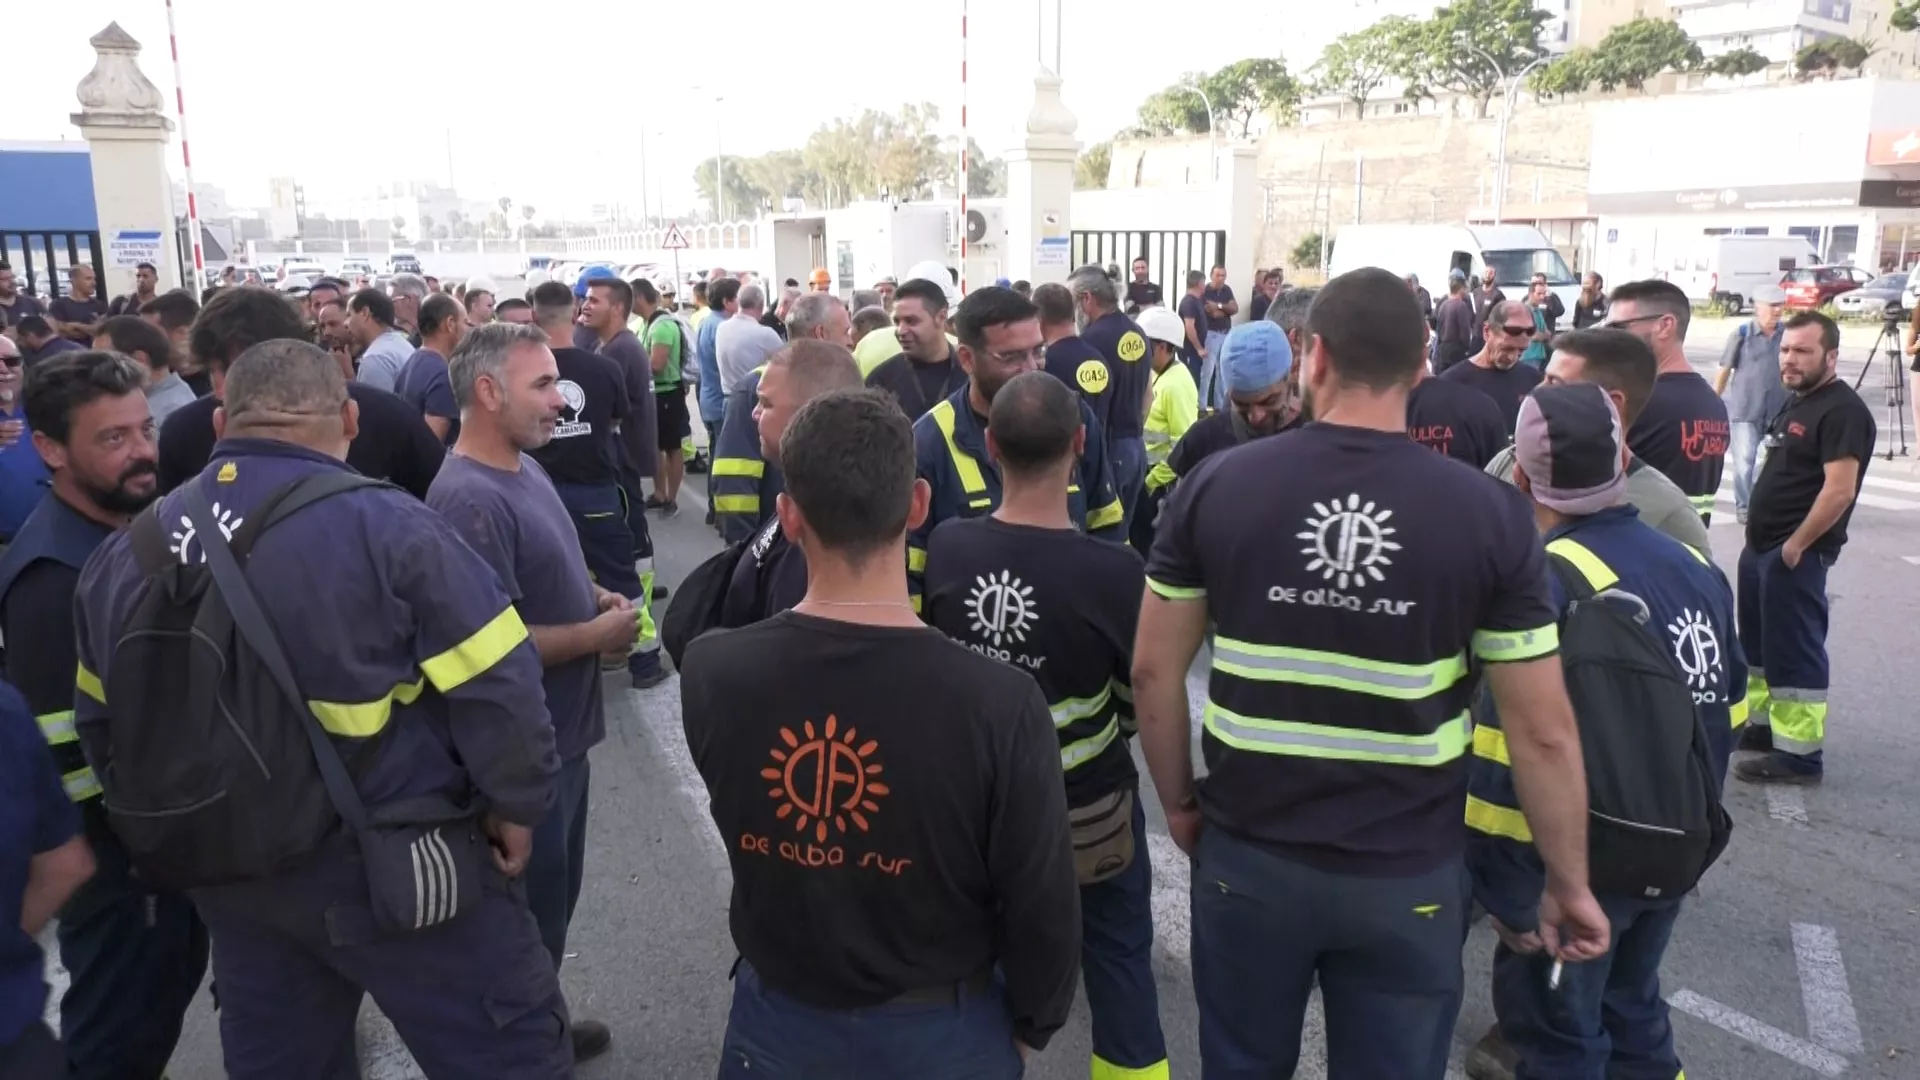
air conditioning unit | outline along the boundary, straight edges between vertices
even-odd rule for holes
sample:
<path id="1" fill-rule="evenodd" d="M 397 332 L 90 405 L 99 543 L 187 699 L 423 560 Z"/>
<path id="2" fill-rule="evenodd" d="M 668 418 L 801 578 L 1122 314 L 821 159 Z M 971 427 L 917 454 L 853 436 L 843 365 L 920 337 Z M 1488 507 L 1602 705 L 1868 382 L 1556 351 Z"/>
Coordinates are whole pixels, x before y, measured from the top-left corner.
<path id="1" fill-rule="evenodd" d="M 998 251 L 1005 245 L 1007 232 L 1003 209 L 999 206 L 978 207 L 967 210 L 967 241 L 970 249 L 976 248 L 985 251 Z"/>

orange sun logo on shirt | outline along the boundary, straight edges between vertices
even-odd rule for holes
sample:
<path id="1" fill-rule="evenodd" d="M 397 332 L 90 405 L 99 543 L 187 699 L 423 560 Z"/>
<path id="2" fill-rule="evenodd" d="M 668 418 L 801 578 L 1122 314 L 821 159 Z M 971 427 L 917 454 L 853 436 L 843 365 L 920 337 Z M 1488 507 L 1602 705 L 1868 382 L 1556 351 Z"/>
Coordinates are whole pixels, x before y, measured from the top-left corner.
<path id="1" fill-rule="evenodd" d="M 836 717 L 830 714 L 819 731 L 810 719 L 801 725 L 801 735 L 783 726 L 778 733 L 782 744 L 769 752 L 776 765 L 761 769 L 760 776 L 774 785 L 767 794 L 779 802 L 776 818 L 794 821 L 795 831 L 803 833 L 812 825 L 816 842 L 826 843 L 830 823 L 842 834 L 849 832 L 849 823 L 863 833 L 871 828 L 867 815 L 877 813 L 879 806 L 875 800 L 890 794 L 888 786 L 879 779 L 884 767 L 871 759 L 878 745 L 874 739 L 858 744 L 856 730 L 850 726 L 841 731 Z"/>

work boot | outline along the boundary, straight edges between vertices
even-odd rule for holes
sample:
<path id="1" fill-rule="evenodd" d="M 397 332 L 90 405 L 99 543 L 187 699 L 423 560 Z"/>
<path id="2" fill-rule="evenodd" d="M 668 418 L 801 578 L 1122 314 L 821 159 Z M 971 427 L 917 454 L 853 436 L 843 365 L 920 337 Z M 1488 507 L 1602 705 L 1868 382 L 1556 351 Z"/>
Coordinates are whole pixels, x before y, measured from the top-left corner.
<path id="1" fill-rule="evenodd" d="M 1813 786 L 1822 783 L 1823 767 L 1779 751 L 1770 751 L 1763 756 L 1742 760 L 1734 765 L 1733 772 L 1737 778 L 1750 783 Z"/>
<path id="2" fill-rule="evenodd" d="M 1749 722 L 1742 728 L 1737 746 L 1738 751 L 1749 752 L 1768 753 L 1774 750 L 1770 725 Z"/>
<path id="3" fill-rule="evenodd" d="M 656 584 L 652 587 L 651 594 L 651 598 L 656 601 L 664 599 L 670 595 L 670 589 L 664 585 Z"/>
<path id="4" fill-rule="evenodd" d="M 591 1060 L 607 1052 L 611 1045 L 611 1034 L 606 1024 L 597 1021 L 584 1020 L 572 1022 L 570 1030 L 574 1061 L 579 1064 Z"/>
<path id="5" fill-rule="evenodd" d="M 1480 1039 L 1465 1058 L 1464 1066 L 1468 1080 L 1513 1080 L 1518 1061 L 1517 1054 L 1510 1045 L 1504 1042 L 1496 1023 Z"/>

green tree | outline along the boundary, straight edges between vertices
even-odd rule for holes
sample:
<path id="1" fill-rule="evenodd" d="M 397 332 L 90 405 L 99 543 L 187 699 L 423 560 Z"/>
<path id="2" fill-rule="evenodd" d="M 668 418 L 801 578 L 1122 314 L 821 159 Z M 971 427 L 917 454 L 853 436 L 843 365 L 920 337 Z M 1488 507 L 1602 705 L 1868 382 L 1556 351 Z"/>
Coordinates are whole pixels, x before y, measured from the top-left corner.
<path id="1" fill-rule="evenodd" d="M 1206 101 L 1195 91 L 1204 85 L 1207 76 L 1200 72 L 1188 72 L 1173 84 L 1149 96 L 1138 108 L 1136 125 L 1130 134 L 1147 137 L 1183 134 L 1205 134 L 1209 132 L 1210 119 Z"/>
<path id="2" fill-rule="evenodd" d="M 1687 71 L 1703 62 L 1701 50 L 1675 21 L 1640 17 L 1613 27 L 1592 51 L 1592 77 L 1604 92 L 1623 86 L 1641 91 L 1647 81 L 1668 70 Z"/>
<path id="3" fill-rule="evenodd" d="M 1836 37 L 1822 39 L 1809 43 L 1797 52 L 1794 59 L 1796 77 L 1802 80 L 1817 78 L 1831 78 L 1845 70 L 1858 71 L 1872 54 L 1871 47 L 1853 39 Z"/>
<path id="4" fill-rule="evenodd" d="M 1889 24 L 1892 29 L 1902 32 L 1911 32 L 1920 29 L 1920 0 L 1906 0 L 1906 2 L 1897 3 L 1889 19 Z"/>
<path id="5" fill-rule="evenodd" d="M 693 178 L 698 198 L 714 208 L 717 215 L 723 207 L 729 218 L 757 217 L 769 198 L 769 192 L 758 185 L 750 174 L 747 160 L 734 157 L 722 157 L 722 199 L 716 204 L 714 197 L 714 172 L 717 158 L 709 157 L 701 160 L 693 169 Z"/>
<path id="6" fill-rule="evenodd" d="M 1315 231 L 1302 236 L 1289 253 L 1289 263 L 1296 268 L 1318 268 L 1322 263 L 1323 236 L 1320 232 Z"/>
<path id="7" fill-rule="evenodd" d="M 1763 54 L 1749 47 L 1742 47 L 1714 57 L 1704 65 L 1704 70 L 1712 74 L 1733 77 L 1742 77 L 1767 70 L 1772 62 Z"/>
<path id="8" fill-rule="evenodd" d="M 1373 93 L 1393 74 L 1419 24 L 1406 16 L 1391 16 L 1362 30 L 1341 35 L 1326 48 L 1312 70 L 1315 89 L 1324 93 L 1337 94 L 1354 103 L 1362 114 Z"/>
<path id="9" fill-rule="evenodd" d="M 1081 190 L 1098 190 L 1106 187 L 1112 160 L 1112 141 L 1108 140 L 1090 145 L 1081 151 L 1076 162 L 1075 188 Z"/>
<path id="10" fill-rule="evenodd" d="M 986 155 L 975 139 L 968 138 L 968 193 L 969 197 L 990 198 L 1004 197 L 1007 192 L 1007 166 L 1003 159 Z M 947 148 L 949 162 L 957 166 L 952 160 L 950 142 Z"/>
<path id="11" fill-rule="evenodd" d="M 1527 79 L 1529 89 L 1538 96 L 1562 96 L 1581 93 L 1590 87 L 1594 80 L 1594 51 L 1586 47 L 1577 47 L 1561 57 L 1534 69 Z"/>
<path id="12" fill-rule="evenodd" d="M 409 224 L 404 216 L 396 214 L 389 220 L 393 231 L 396 234 L 405 232 Z"/>
<path id="13" fill-rule="evenodd" d="M 1292 123 L 1303 94 L 1303 87 L 1287 70 L 1283 58 L 1240 60 L 1226 66 L 1206 77 L 1201 84 L 1211 99 L 1219 121 L 1230 134 L 1237 126 L 1239 138 L 1250 135 L 1253 118 L 1270 111 L 1284 123 Z"/>
<path id="14" fill-rule="evenodd" d="M 1408 98 L 1434 97 L 1437 91 L 1450 91 L 1474 99 L 1477 117 L 1486 118 L 1490 102 L 1507 76 L 1513 75 L 1543 54 L 1539 41 L 1540 28 L 1550 17 L 1535 6 L 1534 0 L 1452 0 L 1408 37 L 1394 73 L 1408 81 Z"/>

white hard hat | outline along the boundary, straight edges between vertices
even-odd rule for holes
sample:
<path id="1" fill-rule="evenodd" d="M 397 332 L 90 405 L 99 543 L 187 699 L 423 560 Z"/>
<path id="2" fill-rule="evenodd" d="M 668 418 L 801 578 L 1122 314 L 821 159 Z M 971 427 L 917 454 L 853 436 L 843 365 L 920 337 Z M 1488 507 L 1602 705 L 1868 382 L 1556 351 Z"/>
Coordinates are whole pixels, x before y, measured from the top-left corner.
<path id="1" fill-rule="evenodd" d="M 1148 338 L 1164 342 L 1177 348 L 1184 343 L 1184 329 L 1183 320 L 1173 312 L 1163 306 L 1152 306 L 1142 310 L 1135 319 Z"/>
<path id="2" fill-rule="evenodd" d="M 942 287 L 949 304 L 956 303 L 959 299 L 953 277 L 946 265 L 936 260 L 927 260 L 914 265 L 902 279 L 902 283 L 909 280 L 922 279 L 930 281 Z"/>

